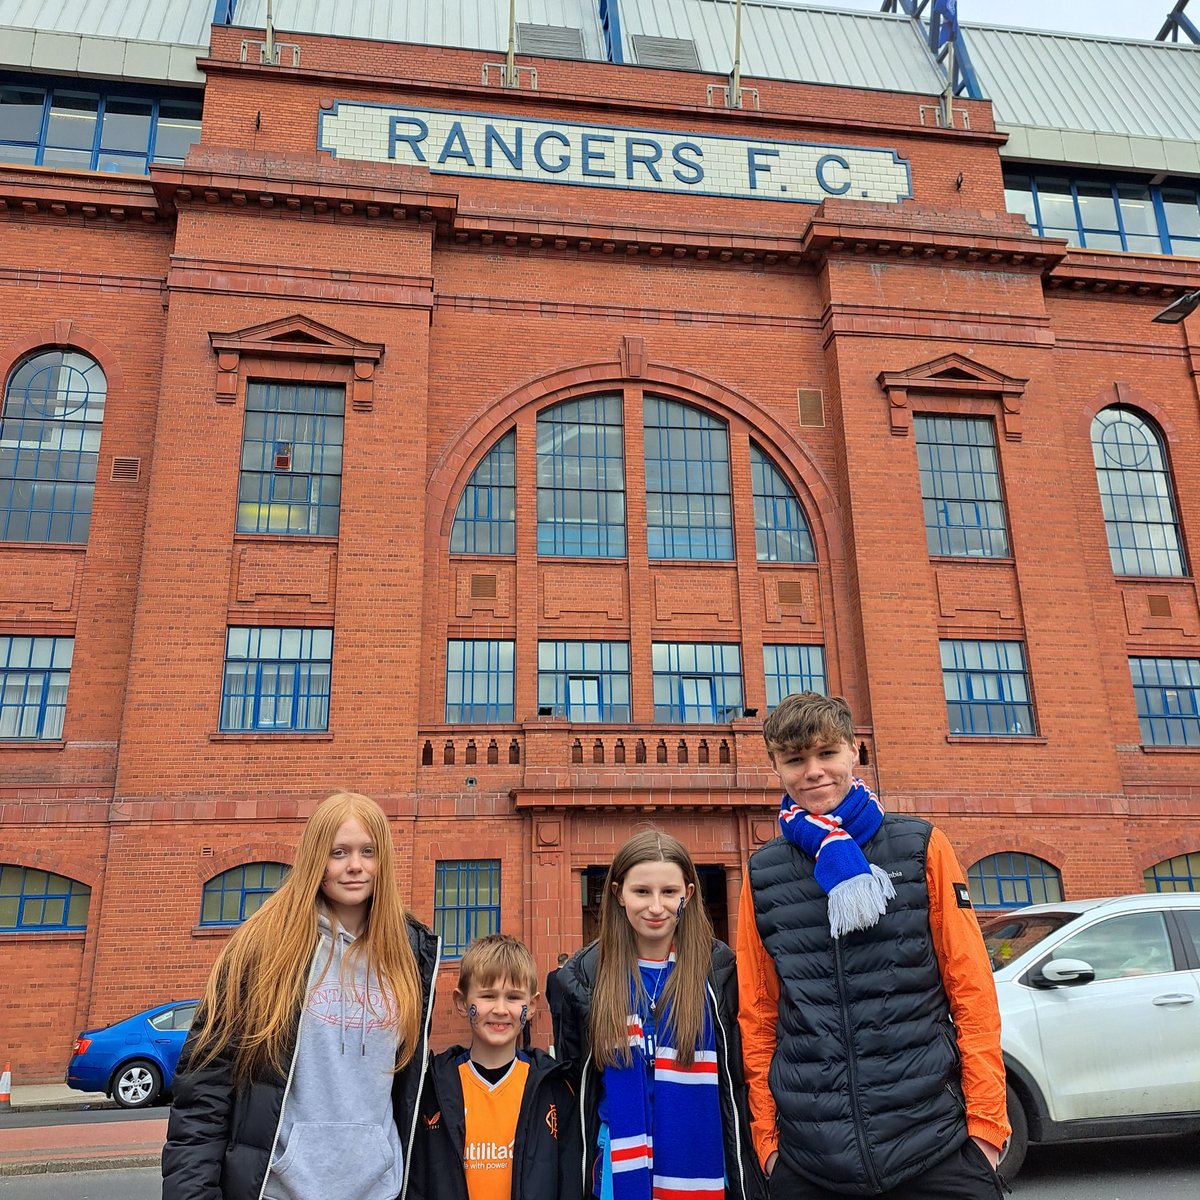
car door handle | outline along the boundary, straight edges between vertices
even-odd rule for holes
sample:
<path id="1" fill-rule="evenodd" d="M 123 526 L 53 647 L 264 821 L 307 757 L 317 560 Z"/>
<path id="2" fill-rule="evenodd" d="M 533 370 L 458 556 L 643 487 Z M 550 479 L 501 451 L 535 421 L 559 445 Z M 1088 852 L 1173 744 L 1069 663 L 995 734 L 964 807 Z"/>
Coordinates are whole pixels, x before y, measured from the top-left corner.
<path id="1" fill-rule="evenodd" d="M 1176 1006 L 1194 1003 L 1195 996 L 1183 993 L 1172 993 L 1158 996 L 1153 999 L 1154 1006 Z"/>

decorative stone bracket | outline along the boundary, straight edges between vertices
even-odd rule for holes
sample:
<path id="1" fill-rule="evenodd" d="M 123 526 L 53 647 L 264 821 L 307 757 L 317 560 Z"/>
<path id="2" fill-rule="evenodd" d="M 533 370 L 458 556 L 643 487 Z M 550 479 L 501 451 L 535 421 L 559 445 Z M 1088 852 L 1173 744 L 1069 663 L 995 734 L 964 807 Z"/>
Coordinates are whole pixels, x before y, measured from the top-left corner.
<path id="1" fill-rule="evenodd" d="M 877 379 L 888 398 L 891 433 L 897 436 L 908 436 L 912 426 L 911 396 L 916 395 L 938 397 L 943 408 L 955 401 L 982 399 L 998 401 L 1005 438 L 1010 441 L 1020 441 L 1022 433 L 1021 421 L 1023 397 L 1028 380 L 1008 376 L 957 353 L 951 353 L 931 362 L 902 371 L 880 373 Z"/>

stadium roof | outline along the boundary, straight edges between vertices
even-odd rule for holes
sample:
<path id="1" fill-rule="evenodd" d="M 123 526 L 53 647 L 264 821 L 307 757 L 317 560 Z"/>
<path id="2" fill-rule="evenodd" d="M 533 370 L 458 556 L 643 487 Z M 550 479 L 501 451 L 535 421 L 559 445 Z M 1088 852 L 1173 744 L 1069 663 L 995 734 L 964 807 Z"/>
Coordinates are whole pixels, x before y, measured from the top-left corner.
<path id="1" fill-rule="evenodd" d="M 992 100 L 998 125 L 1010 134 L 1007 158 L 1200 175 L 1200 46 L 964 25 L 962 32 L 984 95 Z M 194 58 L 205 51 L 214 11 L 232 9 L 232 24 L 262 29 L 267 0 L 76 0 L 0 0 L 0 68 L 180 83 L 202 83 Z M 931 94 L 943 89 L 942 74 L 921 36 L 922 28 L 909 17 L 771 0 L 744 0 L 741 73 L 749 83 L 756 77 Z M 277 32 L 311 32 L 503 52 L 508 41 L 506 0 L 444 0 L 422 5 L 406 0 L 273 0 Z M 626 63 L 728 74 L 734 59 L 734 0 L 625 0 L 617 4 L 621 36 L 611 55 Z M 603 61 L 607 56 L 598 0 L 517 0 L 518 44 L 521 54 Z"/>

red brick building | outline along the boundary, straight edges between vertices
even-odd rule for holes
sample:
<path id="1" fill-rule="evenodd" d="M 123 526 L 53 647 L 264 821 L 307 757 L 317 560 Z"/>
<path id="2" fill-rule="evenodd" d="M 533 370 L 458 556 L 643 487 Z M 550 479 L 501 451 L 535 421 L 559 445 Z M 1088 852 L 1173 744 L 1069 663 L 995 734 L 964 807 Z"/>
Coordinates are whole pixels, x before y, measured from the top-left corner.
<path id="1" fill-rule="evenodd" d="M 1150 318 L 1200 282 L 1184 219 L 1172 253 L 1149 253 L 1125 215 L 1113 249 L 1088 244 L 1084 187 L 1069 185 L 1083 234 L 1056 236 L 1045 181 L 1033 229 L 1025 216 L 990 102 L 959 99 L 947 128 L 934 94 L 753 77 L 738 109 L 719 74 L 519 55 L 519 87 L 503 87 L 496 52 L 288 32 L 277 65 L 260 62 L 261 31 L 216 25 L 206 54 L 200 140 L 179 162 L 108 173 L 99 131 L 88 162 L 54 159 L 55 84 L 10 72 L 0 113 L 0 360 L 5 538 L 1 543 L 0 972 L 5 984 L 0 1051 L 21 1083 L 60 1076 L 75 1031 L 199 989 L 223 937 L 275 882 L 314 803 L 340 786 L 374 795 L 392 816 L 406 900 L 453 945 L 493 922 L 526 938 L 545 967 L 586 938 L 597 875 L 629 832 L 651 820 L 693 848 L 719 928 L 728 936 L 746 855 L 776 830 L 760 719 L 780 693 L 808 684 L 848 697 L 859 719 L 863 774 L 893 809 L 918 812 L 944 826 L 986 905 L 1200 884 L 1200 612 L 1192 566 L 1200 557 L 1200 316 L 1171 326 Z M 12 131 L 41 86 L 49 117 L 28 159 Z M 1200 168 L 1154 184 L 1157 200 L 1196 191 Z"/>

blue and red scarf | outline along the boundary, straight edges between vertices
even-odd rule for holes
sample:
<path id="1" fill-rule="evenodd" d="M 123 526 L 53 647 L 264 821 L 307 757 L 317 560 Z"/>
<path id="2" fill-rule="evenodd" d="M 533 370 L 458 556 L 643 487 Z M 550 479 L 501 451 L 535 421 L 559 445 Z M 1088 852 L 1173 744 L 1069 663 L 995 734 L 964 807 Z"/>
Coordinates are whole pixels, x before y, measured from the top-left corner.
<path id="1" fill-rule="evenodd" d="M 876 796 L 858 779 L 854 779 L 850 790 L 839 806 L 826 816 L 813 816 L 785 794 L 782 800 L 779 820 L 783 836 L 815 862 L 814 876 L 827 895 L 831 933 L 834 938 L 875 925 L 896 893 L 893 884 L 883 869 L 868 862 L 861 848 L 877 833 L 883 821 L 883 809 Z"/>
<path id="2" fill-rule="evenodd" d="M 709 1003 L 700 1041 L 691 1067 L 678 1064 L 669 1005 L 658 1004 L 655 1012 L 638 980 L 631 980 L 628 1033 L 632 1062 L 628 1067 L 605 1067 L 604 1082 L 609 1131 L 614 1200 L 721 1200 L 725 1194 L 724 1160 L 715 1031 Z M 663 987 L 674 963 L 673 952 L 659 982 Z"/>

